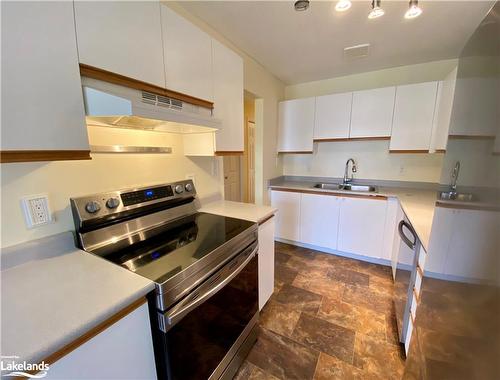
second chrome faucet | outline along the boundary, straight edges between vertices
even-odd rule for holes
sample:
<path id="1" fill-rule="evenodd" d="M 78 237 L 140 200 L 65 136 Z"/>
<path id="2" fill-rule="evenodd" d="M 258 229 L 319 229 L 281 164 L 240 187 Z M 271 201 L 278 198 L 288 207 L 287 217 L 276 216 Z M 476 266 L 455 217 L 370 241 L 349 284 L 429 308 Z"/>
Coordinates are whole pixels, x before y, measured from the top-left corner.
<path id="1" fill-rule="evenodd" d="M 353 179 L 354 172 L 355 174 L 357 170 L 356 164 L 353 158 L 349 158 L 346 163 L 345 168 L 344 176 L 343 179 L 343 183 L 344 185 L 350 183 Z M 350 179 L 348 176 L 349 169 L 349 165 L 350 161 L 352 164 L 352 171 Z"/>

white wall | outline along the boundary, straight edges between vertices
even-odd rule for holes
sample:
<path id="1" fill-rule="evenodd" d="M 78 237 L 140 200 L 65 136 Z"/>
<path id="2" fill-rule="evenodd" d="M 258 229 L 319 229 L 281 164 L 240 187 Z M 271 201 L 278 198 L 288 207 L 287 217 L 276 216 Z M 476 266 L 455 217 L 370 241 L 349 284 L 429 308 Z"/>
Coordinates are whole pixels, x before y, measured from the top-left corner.
<path id="1" fill-rule="evenodd" d="M 324 176 L 342 177 L 346 160 L 351 157 L 355 159 L 358 165 L 357 177 L 371 179 L 408 181 L 439 182 L 443 158 L 443 154 L 388 154 L 388 141 L 353 141 L 349 142 L 327 142 L 315 143 L 313 155 L 297 155 L 289 154 L 283 156 L 283 175 Z M 457 64 L 457 59 L 451 59 L 414 65 L 404 66 L 323 80 L 288 86 L 284 90 L 286 99 L 290 99 L 322 95 L 339 92 L 344 92 L 403 84 L 416 83 L 443 79 Z"/>
<path id="2" fill-rule="evenodd" d="M 1 197 L 1 239 L 0 246 L 4 247 L 30 240 L 74 229 L 68 198 L 105 191 L 185 179 L 187 174 L 195 174 L 196 187 L 200 197 L 218 196 L 222 190 L 221 171 L 213 174 L 214 162 L 221 162 L 220 158 L 204 157 L 187 158 L 183 154 L 182 136 L 178 135 L 141 131 L 123 130 L 95 127 L 89 127 L 89 141 L 97 145 L 105 143 L 159 146 L 171 146 L 174 152 L 170 155 L 106 154 L 92 154 L 92 160 L 43 163 L 30 163 L 2 164 L 1 169 L 2 190 Z M 54 212 L 55 222 L 49 225 L 29 230 L 25 226 L 20 204 L 20 200 L 23 196 L 48 193 L 50 205 Z"/>
<path id="3" fill-rule="evenodd" d="M 388 149 L 389 141 L 354 141 L 352 142 L 324 142 L 315 144 L 314 154 L 285 155 L 283 171 L 285 175 L 334 177 L 343 177 L 345 164 L 348 158 L 353 158 L 356 162 L 358 168 L 355 178 L 386 180 L 433 182 L 439 182 L 443 157 L 443 154 L 389 154 Z"/>
<path id="4" fill-rule="evenodd" d="M 256 184 L 255 199 L 255 204 L 269 204 L 269 200 L 266 185 L 269 179 L 282 175 L 282 163 L 276 152 L 278 117 L 278 102 L 284 99 L 285 85 L 255 60 L 232 43 L 202 20 L 186 11 L 179 2 L 163 2 L 213 37 L 239 54 L 244 59 L 244 89 L 252 94 L 256 99 L 255 115 L 256 127 L 256 147 L 255 180 Z"/>

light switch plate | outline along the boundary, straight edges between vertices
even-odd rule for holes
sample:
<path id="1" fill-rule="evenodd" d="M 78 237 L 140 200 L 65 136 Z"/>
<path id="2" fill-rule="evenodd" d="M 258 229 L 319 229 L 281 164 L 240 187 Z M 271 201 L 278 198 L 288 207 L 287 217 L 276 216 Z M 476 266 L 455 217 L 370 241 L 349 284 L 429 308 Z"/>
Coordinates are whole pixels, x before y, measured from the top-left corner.
<path id="1" fill-rule="evenodd" d="M 29 229 L 40 226 L 48 224 L 52 222 L 52 213 L 50 209 L 48 198 L 48 194 L 39 194 L 25 197 L 21 199 L 22 208 L 24 213 L 25 219 L 26 224 Z"/>

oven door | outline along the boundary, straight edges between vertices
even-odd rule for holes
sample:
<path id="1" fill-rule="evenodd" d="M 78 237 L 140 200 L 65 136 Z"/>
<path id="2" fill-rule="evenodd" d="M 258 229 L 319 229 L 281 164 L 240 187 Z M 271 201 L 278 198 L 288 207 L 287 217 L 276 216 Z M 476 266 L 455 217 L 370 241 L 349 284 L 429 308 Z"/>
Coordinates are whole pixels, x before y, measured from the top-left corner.
<path id="1" fill-rule="evenodd" d="M 158 329 L 155 340 L 159 378 L 172 380 L 187 379 L 219 379 L 245 342 L 249 340 L 258 317 L 258 287 L 257 242 L 254 242 L 207 280 L 184 299 L 165 313 L 158 312 Z"/>

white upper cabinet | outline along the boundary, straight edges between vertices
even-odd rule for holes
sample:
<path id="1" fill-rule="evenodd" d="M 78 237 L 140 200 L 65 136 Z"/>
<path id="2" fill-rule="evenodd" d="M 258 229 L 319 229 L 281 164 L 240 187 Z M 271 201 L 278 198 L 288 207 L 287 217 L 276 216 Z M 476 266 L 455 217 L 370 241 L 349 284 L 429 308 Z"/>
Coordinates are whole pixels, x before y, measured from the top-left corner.
<path id="1" fill-rule="evenodd" d="M 192 24 L 187 20 L 166 6 L 161 6 L 163 50 L 165 66 L 166 87 L 170 90 L 177 91 L 191 96 L 210 101 L 213 100 L 212 61 L 212 41 L 210 36 Z"/>
<path id="2" fill-rule="evenodd" d="M 243 61 L 241 57 L 231 50 L 213 38 L 212 40 L 213 73 L 214 93 L 214 116 L 222 121 L 222 129 L 216 133 L 216 151 L 244 152 L 244 126 L 243 103 L 244 90 L 243 77 Z"/>
<path id="3" fill-rule="evenodd" d="M 279 103 L 279 124 L 278 147 L 279 152 L 313 152 L 313 135 L 315 115 L 315 98 L 304 98 L 285 101 Z"/>
<path id="4" fill-rule="evenodd" d="M 438 85 L 438 81 L 421 83 L 401 86 L 397 87 L 396 92 L 392 132 L 390 143 L 390 151 L 411 151 L 428 152 L 430 148 L 431 134 L 432 133 L 435 107 Z"/>
<path id="5" fill-rule="evenodd" d="M 89 150 L 76 44 L 72 2 L 1 2 L 2 45 L 2 63 L 1 67 L 2 85 L 2 150 Z"/>
<path id="6" fill-rule="evenodd" d="M 82 63 L 159 86 L 165 87 L 165 72 L 164 68 L 162 36 L 159 2 L 153 1 L 74 1 L 79 60 Z"/>
<path id="7" fill-rule="evenodd" d="M 450 72 L 444 80 L 439 82 L 438 89 L 434 121 L 431 140 L 431 146 L 430 151 L 433 152 L 446 150 L 446 146 L 447 144 L 454 98 L 457 72 L 457 67 L 454 70 Z"/>
<path id="8" fill-rule="evenodd" d="M 317 194 L 308 194 L 304 193 L 301 197 L 300 212 L 300 241 L 304 243 L 310 244 L 331 249 L 337 249 L 337 243 L 338 223 L 341 197 L 332 196 Z"/>
<path id="9" fill-rule="evenodd" d="M 357 91 L 353 93 L 351 121 L 350 134 L 350 138 L 379 137 L 390 137 L 391 133 L 396 87 L 387 87 L 361 91 Z"/>
<path id="10" fill-rule="evenodd" d="M 348 138 L 351 116 L 352 92 L 344 93 L 334 94 L 316 97 L 316 102 L 313 139 L 329 139 Z"/>
<path id="11" fill-rule="evenodd" d="M 492 77 L 484 76 L 486 77 L 458 77 L 456 83 L 456 90 L 453 107 L 453 111 L 450 130 L 450 135 L 469 136 L 495 136 L 498 123 L 498 80 Z"/>
<path id="12" fill-rule="evenodd" d="M 387 201 L 382 200 L 359 198 L 341 198 L 338 237 L 338 250 L 344 252 L 376 258 L 381 258 L 385 256 L 382 251 L 384 237 L 387 203 Z"/>

